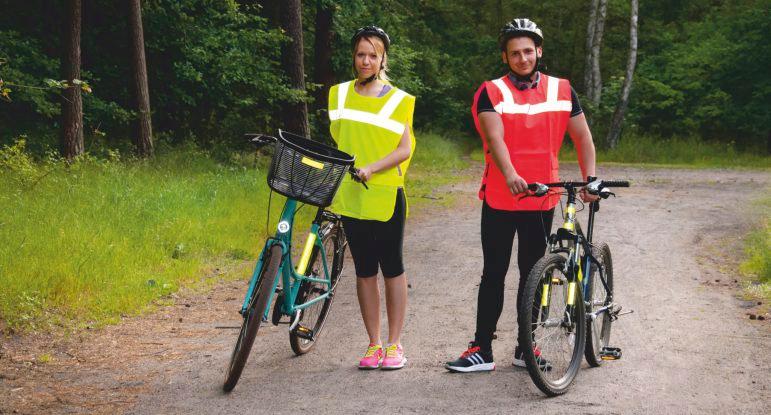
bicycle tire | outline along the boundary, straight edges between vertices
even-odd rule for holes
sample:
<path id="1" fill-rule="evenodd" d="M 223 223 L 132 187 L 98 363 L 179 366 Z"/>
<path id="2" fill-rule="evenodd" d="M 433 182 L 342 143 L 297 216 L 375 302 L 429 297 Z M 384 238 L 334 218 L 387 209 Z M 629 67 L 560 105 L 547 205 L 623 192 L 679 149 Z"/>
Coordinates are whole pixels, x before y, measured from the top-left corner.
<path id="1" fill-rule="evenodd" d="M 321 232 L 322 236 L 321 242 L 327 255 L 326 261 L 330 269 L 331 284 L 329 286 L 330 296 L 323 300 L 301 311 L 297 327 L 290 332 L 290 344 L 293 351 L 298 356 L 310 352 L 314 347 L 321 334 L 333 301 L 335 289 L 342 271 L 344 257 L 345 253 L 344 238 L 342 230 L 339 226 L 330 224 L 329 228 Z M 321 295 L 328 289 L 322 284 L 305 281 L 299 289 L 295 304 L 301 304 Z M 307 275 L 323 276 L 323 265 L 318 245 L 312 253 Z M 298 331 L 305 327 L 311 329 L 312 339 L 298 335 Z"/>
<path id="2" fill-rule="evenodd" d="M 604 347 L 609 345 L 612 320 L 609 312 L 605 312 L 593 321 L 587 317 L 587 337 L 585 351 L 585 357 L 589 365 L 593 367 L 598 367 L 603 363 L 600 354 Z M 596 263 L 592 269 L 588 291 L 588 299 L 589 305 L 586 310 L 587 316 L 592 312 L 597 308 L 608 305 L 609 303 L 608 292 L 604 288 L 599 280 L 599 273 L 596 272 Z M 613 272 L 611 252 L 609 247 L 606 243 L 602 243 L 593 247 L 593 255 L 602 265 L 610 294 L 613 294 Z M 601 299 L 596 298 L 598 291 L 605 294 Z"/>
<path id="3" fill-rule="evenodd" d="M 560 304 L 567 304 L 568 279 L 565 273 L 566 258 L 558 254 L 547 254 L 536 263 L 527 278 L 523 300 L 518 311 L 519 335 L 519 344 L 530 376 L 536 386 L 545 394 L 551 397 L 563 394 L 567 391 L 578 373 L 583 356 L 585 339 L 585 317 L 580 284 L 576 284 L 574 304 L 570 318 L 567 322 L 573 322 L 566 325 L 567 305 L 560 310 Z M 542 291 L 541 285 L 544 280 L 549 284 L 549 307 L 541 307 Z M 569 361 L 555 359 L 558 351 L 569 350 Z M 563 336 L 568 346 L 564 348 L 552 345 L 551 340 L 559 341 Z M 541 370 L 544 360 L 549 362 L 550 370 Z M 556 328 L 555 334 L 543 335 L 548 328 Z M 539 351 L 536 357 L 536 346 Z"/>
<path id="4" fill-rule="evenodd" d="M 224 392 L 230 392 L 238 382 L 251 350 L 271 295 L 268 291 L 272 289 L 280 267 L 282 254 L 282 248 L 278 245 L 273 245 L 268 252 L 268 256 L 260 273 L 258 282 L 252 294 L 246 311 L 238 338 L 232 353 L 223 388 Z"/>

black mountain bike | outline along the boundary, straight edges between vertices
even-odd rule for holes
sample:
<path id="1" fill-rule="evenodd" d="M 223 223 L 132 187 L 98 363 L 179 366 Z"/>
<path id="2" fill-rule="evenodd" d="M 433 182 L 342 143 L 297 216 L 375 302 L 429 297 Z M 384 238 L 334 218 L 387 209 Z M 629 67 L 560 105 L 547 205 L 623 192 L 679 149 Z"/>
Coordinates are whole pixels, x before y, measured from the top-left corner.
<path id="1" fill-rule="evenodd" d="M 522 303 L 518 311 L 519 341 L 530 377 L 539 389 L 548 396 L 557 396 L 566 392 L 577 374 L 583 356 L 592 367 L 600 366 L 604 360 L 615 360 L 621 358 L 621 349 L 609 346 L 611 326 L 621 313 L 621 306 L 614 302 L 613 291 L 614 287 L 611 251 L 607 243 L 596 243 L 592 241 L 595 214 L 599 209 L 601 200 L 613 195 L 609 188 L 630 186 L 628 181 L 606 181 L 589 178 L 589 182 L 564 182 L 544 184 L 536 183 L 528 186 L 534 197 L 542 197 L 559 188 L 559 193 L 567 195 L 563 226 L 549 236 L 547 253 L 535 265 L 527 277 Z M 599 195 L 600 199 L 589 204 L 588 228 L 585 235 L 576 219 L 577 192 L 584 186 L 589 194 Z"/>

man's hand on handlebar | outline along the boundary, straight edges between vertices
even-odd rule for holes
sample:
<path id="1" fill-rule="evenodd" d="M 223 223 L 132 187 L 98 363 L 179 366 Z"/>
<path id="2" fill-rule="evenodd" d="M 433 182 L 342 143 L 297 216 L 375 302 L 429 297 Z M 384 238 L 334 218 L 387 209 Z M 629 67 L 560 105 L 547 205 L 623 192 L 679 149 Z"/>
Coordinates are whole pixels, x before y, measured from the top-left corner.
<path id="1" fill-rule="evenodd" d="M 528 188 L 528 184 L 522 177 L 515 173 L 511 175 L 506 177 L 507 186 L 510 190 L 513 195 L 517 195 L 518 194 L 527 192 Z"/>

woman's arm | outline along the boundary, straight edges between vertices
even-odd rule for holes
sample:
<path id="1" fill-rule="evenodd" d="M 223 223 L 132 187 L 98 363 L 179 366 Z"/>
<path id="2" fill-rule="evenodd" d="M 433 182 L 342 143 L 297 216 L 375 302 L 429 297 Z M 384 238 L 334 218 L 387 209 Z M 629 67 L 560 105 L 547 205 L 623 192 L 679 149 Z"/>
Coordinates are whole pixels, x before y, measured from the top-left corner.
<path id="1" fill-rule="evenodd" d="M 410 134 L 411 126 L 406 124 L 405 129 L 401 137 L 396 149 L 379 160 L 359 169 L 359 177 L 364 181 L 368 181 L 372 175 L 372 174 L 390 169 L 398 165 L 409 158 L 411 151 L 411 139 Z"/>

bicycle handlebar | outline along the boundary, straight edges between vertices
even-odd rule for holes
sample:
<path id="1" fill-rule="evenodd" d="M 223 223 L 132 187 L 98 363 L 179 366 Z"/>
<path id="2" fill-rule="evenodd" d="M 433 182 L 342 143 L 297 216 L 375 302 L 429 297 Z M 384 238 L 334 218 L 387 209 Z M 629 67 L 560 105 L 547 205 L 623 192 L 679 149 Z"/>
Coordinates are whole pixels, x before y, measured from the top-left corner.
<path id="1" fill-rule="evenodd" d="M 528 184 L 528 190 L 533 191 L 535 196 L 543 196 L 547 194 L 549 189 L 557 187 L 566 188 L 571 188 L 586 187 L 586 190 L 591 194 L 597 195 L 601 194 L 603 189 L 613 187 L 629 187 L 630 185 L 629 181 L 623 180 L 601 180 L 595 179 L 590 182 L 584 181 L 569 181 L 549 183 L 544 184 L 540 183 L 534 183 Z"/>

